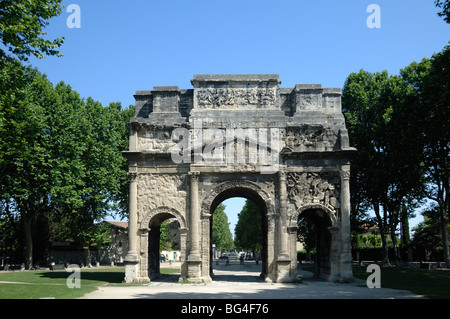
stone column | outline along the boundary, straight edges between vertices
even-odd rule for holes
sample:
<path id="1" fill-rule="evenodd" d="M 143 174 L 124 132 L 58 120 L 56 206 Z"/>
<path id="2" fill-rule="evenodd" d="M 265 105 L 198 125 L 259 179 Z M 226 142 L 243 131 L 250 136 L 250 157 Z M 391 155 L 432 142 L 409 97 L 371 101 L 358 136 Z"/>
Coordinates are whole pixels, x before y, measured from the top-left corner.
<path id="1" fill-rule="evenodd" d="M 287 194 L 286 173 L 280 169 L 279 174 L 279 198 L 280 212 L 278 220 L 278 225 L 277 230 L 279 243 L 278 248 L 277 261 L 276 259 L 277 267 L 277 275 L 276 282 L 291 282 L 292 280 L 290 270 L 290 260 L 288 252 L 288 238 L 286 222 L 287 216 Z"/>
<path id="2" fill-rule="evenodd" d="M 137 172 L 129 172 L 128 175 L 130 180 L 129 189 L 129 220 L 128 227 L 129 245 L 129 249 L 127 254 L 124 260 L 125 264 L 125 281 L 128 283 L 137 281 L 138 273 L 138 265 L 137 242 Z"/>
<path id="3" fill-rule="evenodd" d="M 288 241 L 287 236 L 286 224 L 287 206 L 287 192 L 286 177 L 286 173 L 280 170 L 279 173 L 279 190 L 280 212 L 279 221 L 278 225 L 279 243 L 278 259 L 289 259 L 287 248 Z"/>
<path id="4" fill-rule="evenodd" d="M 190 182 L 190 252 L 187 260 L 200 260 L 199 241 L 199 225 L 200 221 L 198 199 L 198 186 L 199 172 L 189 172 Z"/>
<path id="5" fill-rule="evenodd" d="M 340 281 L 340 268 L 341 246 L 341 241 L 342 243 L 341 236 L 340 227 L 335 225 L 328 228 L 331 234 L 331 248 L 330 255 L 331 261 L 330 265 L 331 267 L 330 274 L 328 280 L 332 282 Z"/>
<path id="6" fill-rule="evenodd" d="M 202 281 L 201 272 L 201 267 L 200 248 L 199 227 L 201 222 L 200 217 L 198 193 L 198 188 L 199 172 L 189 172 L 190 184 L 190 222 L 189 229 L 190 249 L 187 261 L 187 273 L 188 281 L 196 283 Z"/>
<path id="7" fill-rule="evenodd" d="M 350 165 L 342 165 L 340 174 L 341 180 L 341 194 L 340 198 L 341 202 L 341 238 L 342 242 L 340 267 L 341 277 L 341 281 L 353 281 L 352 268 L 352 259 L 350 241 L 351 237 L 350 220 Z"/>
<path id="8" fill-rule="evenodd" d="M 181 257 L 180 255 L 181 267 L 181 275 L 179 279 L 179 282 L 183 282 L 182 281 L 187 279 L 187 272 L 188 272 L 186 260 L 187 250 L 187 246 L 186 248 L 187 243 L 187 239 L 188 229 L 186 228 L 181 228 L 179 229 L 180 239 L 180 249 Z"/>

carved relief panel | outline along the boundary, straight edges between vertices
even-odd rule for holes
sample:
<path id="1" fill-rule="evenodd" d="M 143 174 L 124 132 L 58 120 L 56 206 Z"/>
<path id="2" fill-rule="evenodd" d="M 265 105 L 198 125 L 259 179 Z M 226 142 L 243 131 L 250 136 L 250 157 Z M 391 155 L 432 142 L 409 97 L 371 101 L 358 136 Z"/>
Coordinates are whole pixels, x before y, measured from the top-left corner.
<path id="1" fill-rule="evenodd" d="M 154 151 L 166 152 L 170 152 L 171 148 L 176 144 L 171 138 L 171 132 L 167 131 L 149 130 L 138 131 L 138 146 L 139 150 Z"/>
<path id="2" fill-rule="evenodd" d="M 254 85 L 243 87 L 228 87 L 230 86 L 197 88 L 195 90 L 196 101 L 195 108 L 206 109 L 258 109 L 260 108 L 271 109 L 275 108 L 277 90 L 277 86 L 265 86 L 261 87 Z"/>
<path id="3" fill-rule="evenodd" d="M 288 198 L 290 202 L 294 204 L 297 209 L 309 204 L 320 204 L 335 212 L 339 209 L 340 205 L 339 199 L 340 191 L 340 176 L 338 172 L 327 172 L 323 173 L 313 172 L 307 172 L 301 173 L 293 172 L 287 174 L 288 192 Z"/>
<path id="4" fill-rule="evenodd" d="M 321 126 L 307 126 L 287 130 L 286 135 L 286 147 L 293 151 L 309 151 L 313 150 L 330 151 L 338 148 L 338 133 L 328 129 L 326 129 Z"/>

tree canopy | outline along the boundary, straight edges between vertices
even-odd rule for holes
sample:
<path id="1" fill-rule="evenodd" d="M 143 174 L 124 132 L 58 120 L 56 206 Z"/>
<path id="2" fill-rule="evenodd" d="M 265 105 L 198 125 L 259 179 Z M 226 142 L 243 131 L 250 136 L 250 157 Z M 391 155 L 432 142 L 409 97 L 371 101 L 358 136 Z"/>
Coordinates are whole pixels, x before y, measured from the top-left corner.
<path id="1" fill-rule="evenodd" d="M 250 250 L 254 252 L 260 251 L 262 242 L 261 236 L 262 230 L 261 215 L 260 211 L 258 207 L 255 203 L 247 199 L 241 211 L 238 215 L 238 221 L 235 228 L 235 243 L 236 247 L 243 249 Z"/>
<path id="2" fill-rule="evenodd" d="M 28 267 L 32 265 L 33 249 L 32 226 L 37 217 L 43 214 L 53 214 L 52 220 L 66 226 L 65 235 L 85 247 L 93 245 L 98 236 L 96 224 L 112 210 L 124 214 L 126 207 L 127 164 L 120 152 L 128 147 L 127 122 L 133 113 L 133 109 L 123 110 L 120 103 L 113 103 L 105 107 L 91 98 L 83 99 L 68 85 L 62 82 L 55 86 L 42 74 L 36 69 L 24 66 L 16 60 L 3 60 L 0 69 L 1 74 L 0 81 L 8 83 L 0 87 L 0 111 L 2 118 L 0 125 L 0 196 L 2 217 L 14 215 L 20 216 L 25 237 L 26 263 Z"/>
<path id="3" fill-rule="evenodd" d="M 213 222 L 212 223 L 212 244 L 215 244 L 218 251 L 229 251 L 234 248 L 234 244 L 231 232 L 229 226 L 228 218 L 225 212 L 225 204 L 219 204 L 215 210 L 212 217 Z"/>
<path id="4" fill-rule="evenodd" d="M 449 45 L 430 59 L 424 59 L 419 63 L 414 62 L 400 71 L 400 75 L 389 75 L 386 71 L 371 73 L 363 70 L 349 75 L 345 83 L 342 95 L 343 110 L 345 115 L 351 144 L 359 150 L 352 162 L 352 172 L 351 183 L 352 201 L 359 200 L 352 207 L 362 206 L 366 211 L 370 206 L 375 212 L 377 223 L 380 228 L 384 251 L 383 261 L 388 264 L 386 234 L 390 233 L 394 246 L 397 242 L 396 234 L 400 221 L 406 221 L 409 216 L 425 197 L 436 201 L 439 205 L 442 222 L 442 235 L 444 239 L 448 221 L 449 155 L 449 107 L 450 103 L 448 86 L 450 82 L 448 70 L 450 66 Z M 448 253 L 445 258 L 448 262 Z"/>
<path id="5" fill-rule="evenodd" d="M 61 4 L 62 0 L 2 0 L 0 3 L 0 39 L 7 50 L 14 56 L 23 61 L 28 61 L 29 56 L 34 56 L 41 59 L 47 55 L 54 55 L 61 56 L 62 54 L 58 50 L 64 41 L 64 37 L 51 40 L 45 38 L 46 34 L 44 30 L 49 23 L 49 19 L 61 14 Z M 9 55 L 0 47 L 0 60 Z"/>

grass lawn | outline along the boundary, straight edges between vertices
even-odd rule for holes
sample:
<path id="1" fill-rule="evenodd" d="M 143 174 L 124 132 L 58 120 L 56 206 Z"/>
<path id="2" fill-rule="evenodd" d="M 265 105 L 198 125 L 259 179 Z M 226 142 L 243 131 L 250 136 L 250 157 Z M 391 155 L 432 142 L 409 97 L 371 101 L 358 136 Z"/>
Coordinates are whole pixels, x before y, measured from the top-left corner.
<path id="1" fill-rule="evenodd" d="M 450 299 L 450 270 L 426 270 L 406 268 L 385 267 L 381 267 L 381 288 L 390 288 L 403 290 L 407 290 L 419 295 L 422 295 L 428 298 Z M 353 274 L 355 278 L 366 280 L 371 273 L 366 272 L 367 267 L 353 267 Z M 305 267 L 304 270 L 313 272 L 315 271 L 314 267 Z"/>
<path id="2" fill-rule="evenodd" d="M 399 268 L 381 267 L 381 287 L 407 290 L 419 295 L 423 295 L 426 297 L 431 298 L 450 299 L 450 270 L 431 270 Z M 354 267 L 353 272 L 355 277 L 361 279 L 366 280 L 370 273 L 366 273 L 366 267 Z"/>
<path id="3" fill-rule="evenodd" d="M 26 271 L 0 272 L 0 299 L 33 299 L 44 298 L 71 299 L 80 297 L 87 293 L 94 291 L 99 286 L 107 284 L 126 285 L 123 281 L 124 277 L 124 267 L 111 267 L 113 268 L 87 269 L 81 269 L 81 281 L 80 288 L 67 288 L 67 279 L 72 273 L 64 271 Z M 162 275 L 179 272 L 179 269 L 167 269 L 161 268 Z"/>

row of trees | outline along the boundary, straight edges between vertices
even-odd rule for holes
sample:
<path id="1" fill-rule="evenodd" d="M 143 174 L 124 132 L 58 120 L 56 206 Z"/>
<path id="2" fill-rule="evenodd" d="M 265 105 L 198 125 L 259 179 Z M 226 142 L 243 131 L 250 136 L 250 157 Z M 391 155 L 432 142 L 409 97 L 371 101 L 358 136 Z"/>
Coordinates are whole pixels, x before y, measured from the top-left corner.
<path id="1" fill-rule="evenodd" d="M 39 235 L 44 240 L 66 240 L 70 238 L 88 251 L 89 246 L 94 246 L 102 241 L 103 231 L 99 231 L 98 221 L 102 220 L 109 212 L 125 213 L 127 200 L 127 160 L 121 156 L 121 151 L 128 148 L 128 137 L 126 125 L 133 113 L 132 107 L 123 110 L 120 103 L 113 103 L 105 107 L 91 98 L 83 99 L 68 85 L 62 82 L 55 86 L 43 75 L 33 68 L 24 66 L 16 60 L 2 60 L 0 66 L 1 75 L 0 94 L 0 107 L 2 118 L 0 130 L 0 194 L 2 233 L 8 227 L 16 229 L 15 222 L 22 225 L 20 232 L 11 238 L 21 238 L 20 233 L 24 235 L 25 258 L 27 267 L 33 265 L 34 226 L 38 219 L 46 226 L 38 230 L 47 232 L 47 236 Z M 3 250 L 12 250 L 21 242 L 3 243 Z"/>
<path id="2" fill-rule="evenodd" d="M 414 210 L 426 200 L 434 203 L 431 209 L 440 218 L 443 255 L 448 268 L 450 266 L 448 236 L 449 176 L 450 118 L 450 46 L 446 46 L 442 51 L 419 62 L 414 62 L 401 70 L 399 75 L 390 75 L 385 71 L 373 73 L 362 70 L 349 75 L 343 88 L 342 101 L 351 143 L 359 150 L 352 162 L 352 171 L 351 184 L 353 221 L 361 220 L 368 211 L 372 210 L 376 216 L 375 220 L 380 230 L 383 249 L 383 263 L 389 263 L 387 251 L 387 235 L 391 236 L 393 245 L 397 245 L 397 234 L 399 227 L 404 245 L 410 245 L 408 221 Z"/>
<path id="3" fill-rule="evenodd" d="M 105 107 L 91 98 L 84 99 L 68 85 L 63 82 L 54 85 L 36 69 L 22 64 L 32 56 L 43 59 L 46 55 L 62 56 L 59 49 L 65 39 L 46 40 L 44 30 L 51 18 L 61 14 L 61 0 L 5 0 L 0 2 L 0 37 L 3 45 L 0 50 L 0 254 L 24 259 L 28 268 L 34 264 L 33 257 L 42 256 L 42 251 L 33 253 L 33 247 L 52 240 L 72 240 L 89 252 L 88 248 L 104 241 L 105 232 L 98 222 L 112 211 L 122 215 L 126 212 L 127 192 L 126 160 L 121 156 L 121 151 L 127 148 L 128 140 L 126 124 L 134 112 L 132 107 L 125 109 L 118 103 L 112 103 Z"/>
<path id="4" fill-rule="evenodd" d="M 218 251 L 230 251 L 234 249 L 245 250 L 251 251 L 255 254 L 261 250 L 261 214 L 258 207 L 251 201 L 247 200 L 238 216 L 238 221 L 235 227 L 235 236 L 234 241 L 231 233 L 227 216 L 225 212 L 225 204 L 219 204 L 215 210 L 212 217 L 212 244 L 215 244 Z"/>

